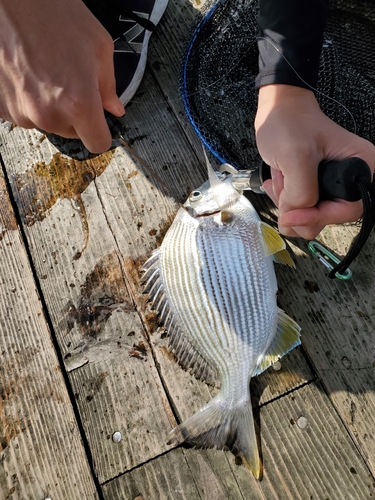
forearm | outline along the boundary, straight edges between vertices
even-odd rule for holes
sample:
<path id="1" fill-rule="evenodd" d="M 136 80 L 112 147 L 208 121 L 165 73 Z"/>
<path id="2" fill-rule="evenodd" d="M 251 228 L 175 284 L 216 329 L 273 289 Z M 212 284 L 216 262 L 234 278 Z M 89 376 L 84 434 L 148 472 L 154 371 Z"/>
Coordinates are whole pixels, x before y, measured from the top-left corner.
<path id="1" fill-rule="evenodd" d="M 272 84 L 287 84 L 310 89 L 316 87 L 319 67 L 319 62 L 323 39 L 323 32 L 328 4 L 328 0 L 260 0 L 260 10 L 258 19 L 260 31 L 258 40 L 259 54 L 259 73 L 256 80 L 256 87 Z"/>

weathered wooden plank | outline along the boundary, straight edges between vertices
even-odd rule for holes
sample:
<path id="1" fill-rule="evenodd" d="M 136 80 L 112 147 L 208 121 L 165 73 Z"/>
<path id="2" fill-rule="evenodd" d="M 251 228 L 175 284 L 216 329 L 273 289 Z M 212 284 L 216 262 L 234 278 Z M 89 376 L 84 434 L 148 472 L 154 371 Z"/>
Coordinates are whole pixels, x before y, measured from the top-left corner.
<path id="1" fill-rule="evenodd" d="M 182 499 L 191 500 L 203 500 L 213 498 L 218 500 L 237 499 L 242 499 L 243 497 L 236 478 L 232 473 L 225 453 L 217 450 L 193 450 L 178 448 L 114 480 L 103 486 L 103 494 L 105 499 L 121 498 L 127 500 L 139 498 L 146 499 L 158 498 L 172 500 Z M 248 477 L 252 490 L 252 500 L 264 498 L 254 480 Z"/>
<path id="2" fill-rule="evenodd" d="M 232 457 L 226 452 L 219 450 L 201 450 L 178 448 L 158 458 L 103 485 L 103 494 L 105 499 L 120 498 L 125 500 L 139 498 L 147 499 L 158 498 L 202 500 L 213 498 L 218 500 L 251 498 L 253 500 L 266 498 L 262 491 L 261 484 L 242 467 L 229 463 Z M 239 476 L 246 484 L 242 492 L 239 481 L 233 471 L 239 471 Z"/>
<path id="3" fill-rule="evenodd" d="M 205 0 L 169 0 L 168 7 L 151 40 L 149 52 L 149 68 L 158 82 L 168 103 L 182 126 L 193 148 L 200 157 L 202 146 L 186 115 L 181 97 L 179 84 L 185 53 L 191 40 L 195 26 L 201 15 L 213 2 Z M 138 100 L 136 95 L 134 100 Z"/>
<path id="4" fill-rule="evenodd" d="M 155 225 L 155 220 L 163 227 L 165 214 L 174 209 L 174 204 L 166 196 L 162 212 L 155 200 L 163 196 L 146 179 L 142 173 L 135 174 L 137 165 L 120 151 L 90 162 L 78 162 L 50 155 L 49 146 L 42 143 L 38 154 L 46 159 L 25 172 L 9 169 L 33 257 L 35 267 L 68 370 L 90 446 L 99 480 L 104 481 L 166 450 L 165 429 L 171 428 L 171 414 L 146 340 L 143 335 L 144 329 L 127 288 L 125 273 L 126 259 L 150 252 L 156 235 L 147 234 Z M 116 206 L 115 221 L 124 218 L 127 228 L 123 235 L 123 249 L 119 250 L 115 229 L 108 221 L 106 213 L 109 208 L 107 200 L 115 200 L 123 188 L 125 195 L 120 206 Z M 38 199 L 43 200 L 42 215 L 30 225 L 26 216 L 34 215 L 39 206 L 31 206 Z M 117 430 L 123 431 L 124 439 L 119 446 L 106 437 Z M 108 177 L 101 192 L 94 172 Z M 148 227 L 148 208 L 153 208 L 152 227 Z M 141 398 L 138 389 L 144 393 L 145 405 L 136 404 Z M 37 140 L 37 135 L 31 132 L 28 141 Z M 64 195 L 63 190 L 66 186 L 72 190 Z M 139 422 L 139 427 L 133 429 L 133 422 Z M 43 184 L 37 184 L 41 176 Z M 124 453 L 125 443 L 129 446 Z M 11 149 L 7 154 L 12 157 Z M 143 219 L 145 228 L 140 223 Z"/>
<path id="5" fill-rule="evenodd" d="M 137 498 L 167 498 L 173 500 L 183 498 L 202 500 L 212 498 L 220 500 L 290 499 L 332 498 L 337 499 L 370 499 L 374 494 L 374 484 L 368 470 L 320 384 L 311 383 L 262 407 L 260 411 L 261 445 L 264 467 L 264 477 L 260 483 L 241 465 L 236 465 L 230 453 L 216 450 L 176 449 L 106 484 L 103 488 L 104 498 L 121 498 L 125 500 Z"/>
<path id="6" fill-rule="evenodd" d="M 261 435 L 265 475 L 264 479 L 266 498 L 272 498 L 272 489 L 276 492 L 275 498 L 284 498 L 303 499 L 310 498 L 361 499 L 370 498 L 374 493 L 374 483 L 364 462 L 322 387 L 319 383 L 312 383 L 297 390 L 262 408 L 260 413 Z"/>
<path id="7" fill-rule="evenodd" d="M 373 333 L 375 329 L 375 304 L 373 298 L 375 291 L 374 268 L 373 256 L 375 252 L 375 240 L 371 237 L 360 255 L 352 265 L 353 278 L 346 282 L 328 279 L 326 268 L 309 254 L 306 241 L 290 239 L 290 245 L 295 255 L 296 270 L 279 269 L 278 280 L 282 293 L 278 296 L 282 306 L 296 318 L 303 330 L 302 343 L 336 408 L 371 469 L 375 474 L 375 437 L 373 431 L 373 417 L 375 410 L 375 398 L 373 390 L 375 383 L 374 365 L 375 345 Z M 332 226 L 325 229 L 319 239 L 340 256 L 344 256 L 352 240 L 358 229 L 351 226 Z"/>
<path id="8" fill-rule="evenodd" d="M 161 385 L 156 383 L 159 379 L 148 344 L 143 340 L 137 342 L 137 333 L 131 338 L 136 340 L 134 348 L 126 349 L 125 342 L 122 348 L 125 354 L 99 363 L 89 363 L 71 374 L 73 387 L 86 433 L 95 462 L 95 469 L 100 482 L 104 482 L 168 450 L 166 435 L 175 425 L 175 419 Z M 127 323 L 127 318 L 119 317 L 119 321 Z M 123 335 L 121 342 L 125 340 Z"/>
<path id="9" fill-rule="evenodd" d="M 127 277 L 151 252 L 170 224 L 177 207 L 176 203 L 162 192 L 155 181 L 143 172 L 139 165 L 122 148 L 88 161 L 71 160 L 58 153 L 38 132 L 27 132 L 15 127 L 4 139 L 13 191 L 26 232 L 36 270 L 77 399 L 99 479 L 103 481 L 167 450 L 165 435 L 174 423 L 144 334 L 144 328 L 135 308 Z M 148 98 L 145 92 L 143 108 L 134 107 L 129 116 L 128 138 L 171 187 L 174 196 L 183 197 L 195 184 L 200 169 L 196 157 L 192 156 L 179 126 L 164 107 L 150 117 L 147 111 Z M 106 437 L 117 429 L 123 430 L 124 439 L 119 446 Z M 15 153 L 19 145 L 26 151 L 24 164 L 15 163 Z M 132 401 L 141 399 L 137 392 L 143 385 L 144 407 Z M 126 379 L 118 381 L 118 375 L 126 364 Z M 138 384 L 130 368 L 135 362 Z M 158 94 L 150 83 L 150 95 Z M 133 422 L 143 423 L 133 430 Z M 137 358 L 148 358 L 145 363 Z M 92 386 L 96 397 L 93 401 Z"/>
<path id="10" fill-rule="evenodd" d="M 126 128 L 125 136 L 131 146 L 146 162 L 168 187 L 170 196 L 180 203 L 185 201 L 190 192 L 206 180 L 207 176 L 205 163 L 203 159 L 203 147 L 199 146 L 197 155 L 193 152 L 190 142 L 190 137 L 186 138 L 186 132 L 189 126 L 184 123 L 180 124 L 170 105 L 163 101 L 163 96 L 149 73 L 147 73 L 142 83 L 141 91 L 136 95 L 135 100 L 127 109 L 126 115 L 129 124 Z M 178 89 L 178 79 L 168 83 Z M 151 176 L 149 181 L 154 182 Z M 139 166 L 140 171 L 143 167 Z"/>
<path id="11" fill-rule="evenodd" d="M 0 254 L 1 258 L 0 275 L 0 345 L 1 360 L 0 367 L 0 499 L 31 499 L 51 497 L 73 499 L 98 498 L 76 419 L 39 298 L 26 252 L 10 203 L 2 171 L 0 177 Z"/>

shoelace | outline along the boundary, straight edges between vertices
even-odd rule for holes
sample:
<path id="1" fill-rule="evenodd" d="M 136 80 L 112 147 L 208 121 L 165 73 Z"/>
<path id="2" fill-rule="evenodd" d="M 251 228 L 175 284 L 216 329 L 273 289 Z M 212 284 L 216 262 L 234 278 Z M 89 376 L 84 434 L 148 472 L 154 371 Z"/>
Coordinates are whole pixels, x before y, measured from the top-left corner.
<path id="1" fill-rule="evenodd" d="M 360 231 L 354 240 L 347 254 L 342 261 L 331 270 L 328 275 L 331 278 L 336 278 L 336 272 L 343 275 L 353 261 L 358 255 L 369 237 L 375 225 L 375 181 L 369 182 L 365 177 L 358 177 L 356 180 L 356 186 L 360 194 L 363 205 L 363 210 L 362 225 Z"/>
<path id="2" fill-rule="evenodd" d="M 114 40 L 122 36 L 124 30 L 123 23 L 119 21 L 120 16 L 133 20 L 148 31 L 152 31 L 155 29 L 155 25 L 151 21 L 140 16 L 124 5 L 124 0 L 84 0 L 85 4 L 110 34 Z"/>

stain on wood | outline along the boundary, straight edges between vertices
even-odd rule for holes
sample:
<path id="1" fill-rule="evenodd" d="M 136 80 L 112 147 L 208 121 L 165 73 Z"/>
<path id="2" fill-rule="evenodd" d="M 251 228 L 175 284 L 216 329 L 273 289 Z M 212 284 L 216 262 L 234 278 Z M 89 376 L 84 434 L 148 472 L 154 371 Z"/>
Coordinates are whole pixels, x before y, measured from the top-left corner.
<path id="1" fill-rule="evenodd" d="M 63 308 L 61 314 L 62 314 L 61 325 L 65 327 L 66 333 L 70 332 L 74 326 L 78 327 L 83 337 L 89 336 L 97 338 L 101 331 L 104 323 L 106 323 L 115 310 L 120 310 L 127 312 L 134 310 L 134 305 L 131 303 L 124 279 L 123 271 L 116 251 L 112 253 L 103 257 L 95 266 L 91 273 L 86 277 L 85 281 L 80 288 L 80 296 L 77 307 L 70 300 Z"/>
<path id="2" fill-rule="evenodd" d="M 92 181 L 105 171 L 113 156 L 113 149 L 94 159 L 78 160 L 66 157 L 59 152 L 55 153 L 49 163 L 42 161 L 35 164 L 32 168 L 20 173 L 15 173 L 10 179 L 14 197 L 22 222 L 28 226 L 32 225 L 48 216 L 49 211 L 58 200 L 69 199 L 74 209 L 80 218 L 85 232 L 85 242 L 83 248 L 74 255 L 75 260 L 79 258 L 87 247 L 89 235 L 86 211 L 81 195 Z"/>
<path id="3" fill-rule="evenodd" d="M 33 167 L 21 173 L 16 173 L 10 178 L 16 203 L 23 222 L 29 226 L 44 219 L 58 199 L 68 199 L 77 202 L 80 209 L 82 205 L 81 194 L 96 177 L 102 174 L 112 159 L 113 150 L 101 155 L 94 160 L 77 160 L 63 156 L 60 152 L 55 153 L 49 163 L 43 161 L 36 163 Z"/>
<path id="4" fill-rule="evenodd" d="M 133 357 L 137 358 L 141 360 L 146 360 L 147 356 L 147 351 L 145 343 L 141 341 L 137 344 L 133 344 L 133 345 L 132 349 L 130 349 L 129 354 L 132 358 Z"/>

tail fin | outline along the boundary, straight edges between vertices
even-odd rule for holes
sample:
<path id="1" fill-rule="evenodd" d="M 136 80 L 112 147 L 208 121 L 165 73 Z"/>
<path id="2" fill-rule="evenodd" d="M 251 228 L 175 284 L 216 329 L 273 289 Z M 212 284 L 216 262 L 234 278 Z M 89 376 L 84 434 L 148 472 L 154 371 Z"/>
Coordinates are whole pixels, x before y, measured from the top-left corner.
<path id="1" fill-rule="evenodd" d="M 223 400 L 217 396 L 195 414 L 170 432 L 168 444 L 180 444 L 184 442 L 198 448 L 215 448 L 219 449 L 228 448 L 236 455 L 240 456 L 243 462 L 258 480 L 261 476 L 261 463 L 258 451 L 252 409 L 250 401 L 239 407 L 232 409 L 223 408 Z"/>

